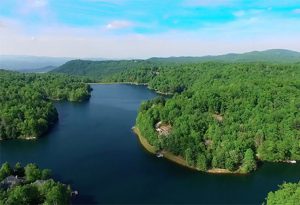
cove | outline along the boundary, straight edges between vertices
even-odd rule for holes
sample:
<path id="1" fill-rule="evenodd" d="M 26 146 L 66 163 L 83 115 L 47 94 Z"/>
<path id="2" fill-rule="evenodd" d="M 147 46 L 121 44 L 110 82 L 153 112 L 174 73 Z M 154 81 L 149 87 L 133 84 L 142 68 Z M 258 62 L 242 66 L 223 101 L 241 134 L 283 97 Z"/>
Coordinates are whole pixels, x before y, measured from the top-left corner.
<path id="1" fill-rule="evenodd" d="M 144 150 L 137 138 L 131 129 L 134 125 L 140 103 L 145 100 L 153 98 L 157 95 L 143 86 L 125 85 L 92 85 L 93 91 L 89 102 L 81 103 L 74 103 L 64 102 L 56 103 L 56 107 L 59 113 L 59 121 L 53 129 L 43 138 L 33 141 L 23 141 L 17 140 L 0 142 L 0 163 L 7 161 L 12 164 L 20 161 L 23 165 L 30 162 L 36 163 L 42 168 L 52 169 L 55 178 L 71 185 L 75 189 L 79 191 L 79 196 L 73 199 L 73 203 L 119 204 L 124 203 L 132 204 L 137 203 L 198 203 L 213 204 L 217 203 L 236 204 L 261 204 L 269 191 L 275 190 L 283 181 L 294 182 L 299 181 L 300 164 L 265 163 L 255 172 L 248 175 L 216 175 L 198 172 L 177 165 L 164 159 L 158 158 Z"/>

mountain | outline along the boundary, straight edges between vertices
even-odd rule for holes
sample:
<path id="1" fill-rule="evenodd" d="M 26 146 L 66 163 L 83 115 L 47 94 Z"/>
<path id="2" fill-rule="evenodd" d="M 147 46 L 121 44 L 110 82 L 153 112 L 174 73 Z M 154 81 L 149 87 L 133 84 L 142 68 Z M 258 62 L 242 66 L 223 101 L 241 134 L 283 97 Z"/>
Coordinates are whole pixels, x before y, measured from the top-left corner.
<path id="1" fill-rule="evenodd" d="M 111 60 L 101 61 L 81 60 L 72 60 L 57 68 L 50 72 L 61 73 L 70 74 L 74 75 L 87 76 L 93 79 L 99 79 L 110 74 L 113 74 L 124 70 L 130 68 L 139 68 L 148 67 L 152 64 L 151 63 L 150 61 L 142 60 Z"/>
<path id="2" fill-rule="evenodd" d="M 14 70 L 24 71 L 25 70 L 32 70 L 39 69 L 50 66 L 54 66 L 57 67 L 72 59 L 73 58 L 53 57 L 28 56 L 8 55 L 0 55 L 0 67 L 1 69 Z"/>
<path id="3" fill-rule="evenodd" d="M 155 62 L 177 62 L 181 63 L 202 62 L 212 61 L 229 62 L 261 62 L 284 63 L 291 63 L 300 62 L 300 52 L 282 49 L 270 49 L 272 50 L 260 51 L 254 51 L 241 54 L 233 53 L 222 55 L 214 56 L 192 57 L 177 57 L 161 58 L 153 57 L 155 58 L 151 58 L 148 60 Z"/>
<path id="4" fill-rule="evenodd" d="M 81 60 L 74 60 L 70 61 L 55 69 L 50 72 L 62 73 L 74 75 L 86 76 L 92 79 L 100 80 L 109 75 L 117 73 L 124 70 L 129 69 L 140 68 L 140 75 L 145 75 L 141 73 L 146 69 L 144 68 L 151 68 L 155 69 L 163 65 L 168 66 L 172 66 L 172 64 L 185 63 L 190 63 L 215 62 L 234 63 L 238 62 L 242 63 L 251 62 L 259 62 L 282 63 L 291 63 L 300 62 L 300 53 L 294 51 L 279 49 L 274 49 L 272 50 L 260 51 L 256 51 L 240 54 L 230 54 L 215 56 L 191 57 L 180 57 L 158 58 L 151 58 L 147 60 L 105 60 L 101 61 Z"/>
<path id="5" fill-rule="evenodd" d="M 33 69 L 19 70 L 18 71 L 25 73 L 46 73 L 51 71 L 57 68 L 56 66 L 45 66 L 45 67 Z"/>

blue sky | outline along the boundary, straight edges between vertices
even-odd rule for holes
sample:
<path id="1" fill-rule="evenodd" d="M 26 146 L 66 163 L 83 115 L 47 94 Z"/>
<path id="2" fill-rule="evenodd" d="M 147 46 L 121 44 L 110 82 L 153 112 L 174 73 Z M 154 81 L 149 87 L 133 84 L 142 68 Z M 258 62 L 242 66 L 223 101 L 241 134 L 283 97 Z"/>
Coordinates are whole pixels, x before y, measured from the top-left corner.
<path id="1" fill-rule="evenodd" d="M 16 54 L 62 56 L 124 58 L 159 56 L 177 56 L 188 55 L 197 56 L 211 54 L 220 54 L 230 52 L 241 52 L 274 48 L 286 48 L 300 51 L 300 43 L 299 39 L 300 33 L 300 1 L 294 0 L 262 0 L 258 1 L 242 0 L 0 0 L 0 54 Z"/>

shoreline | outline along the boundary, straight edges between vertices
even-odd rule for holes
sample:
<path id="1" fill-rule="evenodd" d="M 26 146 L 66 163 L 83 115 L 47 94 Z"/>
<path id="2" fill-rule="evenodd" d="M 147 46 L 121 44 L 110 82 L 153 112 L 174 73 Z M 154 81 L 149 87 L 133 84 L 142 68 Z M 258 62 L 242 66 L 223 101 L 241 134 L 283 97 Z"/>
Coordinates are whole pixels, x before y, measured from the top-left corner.
<path id="1" fill-rule="evenodd" d="M 100 82 L 96 83 L 86 83 L 89 84 L 96 84 L 105 85 L 109 85 L 118 84 L 116 85 L 120 84 L 123 85 L 121 84 L 130 85 L 140 85 L 145 86 L 149 85 L 147 83 L 143 83 L 129 82 Z"/>
<path id="2" fill-rule="evenodd" d="M 156 89 L 149 87 L 148 83 L 144 83 L 128 82 L 100 82 L 96 83 L 86 83 L 92 85 L 98 85 L 96 84 L 103 85 L 115 85 L 113 84 L 120 85 L 132 85 L 143 86 L 147 86 L 148 89 L 153 91 L 157 93 L 158 94 L 168 96 L 174 95 L 174 93 L 162 92 Z"/>
<path id="3" fill-rule="evenodd" d="M 162 153 L 164 158 L 177 164 L 185 167 L 195 171 L 200 171 L 200 170 L 195 167 L 188 165 L 186 161 L 180 156 L 177 156 L 173 154 L 170 152 L 164 150 L 164 151 L 160 152 Z M 157 148 L 149 144 L 145 137 L 142 136 L 138 127 L 134 126 L 132 129 L 135 134 L 139 140 L 140 144 L 142 145 L 145 150 L 152 154 L 156 154 L 157 150 Z M 246 173 L 242 173 L 238 171 L 235 171 L 233 172 L 226 169 L 214 168 L 213 169 L 209 169 L 206 171 L 202 171 L 200 172 L 204 172 L 212 174 L 234 174 L 243 175 Z"/>

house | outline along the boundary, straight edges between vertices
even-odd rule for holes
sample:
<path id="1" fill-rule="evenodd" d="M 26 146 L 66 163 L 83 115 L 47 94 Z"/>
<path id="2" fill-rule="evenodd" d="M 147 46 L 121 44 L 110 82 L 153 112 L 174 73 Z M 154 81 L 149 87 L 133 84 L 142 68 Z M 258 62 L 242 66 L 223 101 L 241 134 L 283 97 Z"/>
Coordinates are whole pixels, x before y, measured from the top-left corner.
<path id="1" fill-rule="evenodd" d="M 24 179 L 20 178 L 17 177 L 19 176 L 9 176 L 5 178 L 0 184 L 0 188 L 4 189 L 8 189 L 18 185 L 24 182 Z"/>
<path id="2" fill-rule="evenodd" d="M 160 136 L 166 136 L 170 134 L 171 130 L 171 128 L 172 128 L 170 124 L 167 124 L 160 121 L 161 122 L 158 122 L 155 126 L 156 131 L 157 131 Z"/>
<path id="3" fill-rule="evenodd" d="M 32 185 L 40 186 L 44 185 L 47 181 L 48 180 L 37 180 L 31 184 L 34 184 Z"/>

